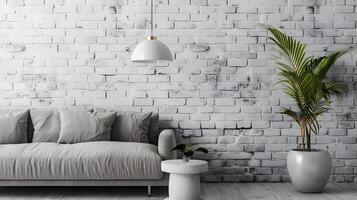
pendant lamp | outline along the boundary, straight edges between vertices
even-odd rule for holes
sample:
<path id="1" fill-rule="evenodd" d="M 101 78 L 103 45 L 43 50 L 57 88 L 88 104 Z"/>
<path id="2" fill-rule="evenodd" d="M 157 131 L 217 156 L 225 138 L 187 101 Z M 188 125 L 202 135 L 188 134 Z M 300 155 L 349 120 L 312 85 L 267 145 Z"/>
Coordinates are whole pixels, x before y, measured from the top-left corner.
<path id="1" fill-rule="evenodd" d="M 141 42 L 134 50 L 131 57 L 131 61 L 141 63 L 155 63 L 158 61 L 171 61 L 173 60 L 172 55 L 170 50 L 165 44 L 158 40 L 158 37 L 154 36 L 153 33 L 153 0 L 151 0 L 151 36 L 148 37 L 146 41 Z"/>

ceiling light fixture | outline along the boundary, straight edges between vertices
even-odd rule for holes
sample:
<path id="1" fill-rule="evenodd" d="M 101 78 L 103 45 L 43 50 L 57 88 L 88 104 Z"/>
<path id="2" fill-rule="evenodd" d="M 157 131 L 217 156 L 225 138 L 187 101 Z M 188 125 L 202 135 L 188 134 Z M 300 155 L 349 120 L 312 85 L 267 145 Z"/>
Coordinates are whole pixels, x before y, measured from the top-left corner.
<path id="1" fill-rule="evenodd" d="M 153 30 L 154 26 L 153 21 L 153 0 L 151 0 L 151 35 L 144 41 L 139 44 L 134 50 L 131 57 L 131 61 L 141 63 L 155 63 L 158 61 L 171 61 L 173 60 L 172 55 L 170 50 L 165 44 L 158 40 L 158 37 L 153 35 Z"/>

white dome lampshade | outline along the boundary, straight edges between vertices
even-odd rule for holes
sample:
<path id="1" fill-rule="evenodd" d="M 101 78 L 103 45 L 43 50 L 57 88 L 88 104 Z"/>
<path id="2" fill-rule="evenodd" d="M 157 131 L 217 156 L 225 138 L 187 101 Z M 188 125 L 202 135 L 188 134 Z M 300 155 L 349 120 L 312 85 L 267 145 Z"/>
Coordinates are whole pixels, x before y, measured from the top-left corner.
<path id="1" fill-rule="evenodd" d="M 165 44 L 160 41 L 155 36 L 151 36 L 147 38 L 149 39 L 140 43 L 134 50 L 131 57 L 131 61 L 141 63 L 155 63 L 158 61 L 171 61 L 173 60 L 172 55 L 170 50 Z"/>

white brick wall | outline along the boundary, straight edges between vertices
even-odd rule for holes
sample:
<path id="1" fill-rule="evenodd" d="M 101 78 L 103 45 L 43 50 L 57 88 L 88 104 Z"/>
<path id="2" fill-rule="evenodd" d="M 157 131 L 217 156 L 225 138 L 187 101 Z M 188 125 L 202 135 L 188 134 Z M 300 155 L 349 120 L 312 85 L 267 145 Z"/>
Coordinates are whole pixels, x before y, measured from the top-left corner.
<path id="1" fill-rule="evenodd" d="M 266 23 L 283 28 L 286 32 L 308 44 L 311 55 L 319 56 L 357 43 L 356 23 L 357 19 L 356 0 L 165 0 L 155 1 L 155 32 L 174 52 L 175 62 L 146 65 L 128 62 L 132 49 L 149 34 L 149 0 L 0 0 L 0 106 L 40 106 L 111 107 L 125 110 L 161 112 L 161 128 L 176 128 L 178 141 L 203 143 L 211 152 L 199 157 L 209 159 L 210 171 L 203 178 L 208 181 L 288 181 L 285 158 L 288 150 L 297 146 L 298 127 L 279 112 L 281 106 L 289 106 L 292 102 L 284 96 L 278 87 L 273 88 L 276 78 L 276 71 L 272 59 L 273 46 L 267 39 L 267 33 L 259 27 L 257 23 Z M 357 133 L 355 129 L 357 117 L 356 100 L 356 54 L 344 57 L 330 76 L 344 85 L 345 93 L 334 103 L 334 110 L 321 118 L 321 135 L 313 139 L 316 147 L 329 150 L 334 159 L 331 182 L 353 182 L 357 173 Z"/>

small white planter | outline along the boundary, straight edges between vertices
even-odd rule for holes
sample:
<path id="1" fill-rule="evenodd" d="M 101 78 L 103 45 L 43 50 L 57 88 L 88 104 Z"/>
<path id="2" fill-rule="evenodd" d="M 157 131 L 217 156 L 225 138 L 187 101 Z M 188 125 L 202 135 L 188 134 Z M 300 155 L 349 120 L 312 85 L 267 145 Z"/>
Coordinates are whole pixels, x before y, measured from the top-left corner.
<path id="1" fill-rule="evenodd" d="M 294 186 L 298 191 L 308 193 L 318 193 L 322 191 L 326 185 L 328 181 L 330 175 L 331 169 L 331 158 L 330 154 L 326 151 L 305 152 L 303 151 L 291 150 L 288 154 L 287 163 L 288 171 L 292 182 Z"/>

